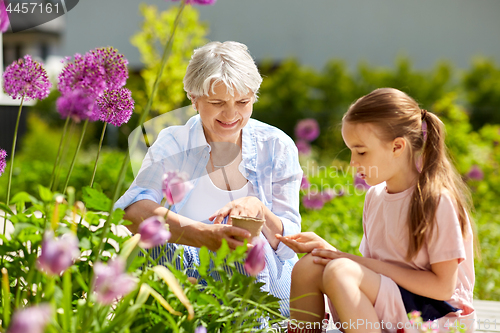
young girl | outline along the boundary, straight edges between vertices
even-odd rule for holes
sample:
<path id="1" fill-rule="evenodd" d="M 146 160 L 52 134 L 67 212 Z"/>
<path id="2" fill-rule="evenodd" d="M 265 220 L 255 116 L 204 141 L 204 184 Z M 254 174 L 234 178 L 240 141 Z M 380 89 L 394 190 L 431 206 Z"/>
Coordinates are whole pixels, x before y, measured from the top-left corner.
<path id="1" fill-rule="evenodd" d="M 360 247 L 363 257 L 341 252 L 315 234 L 309 232 L 277 238 L 298 253 L 308 253 L 293 268 L 290 300 L 291 318 L 288 332 L 321 332 L 325 310 L 324 295 L 328 295 L 331 311 L 337 326 L 345 332 L 394 332 L 411 331 L 407 313 L 415 310 L 421 312 L 424 321 L 438 319 L 432 326 L 446 331 L 445 324 L 460 326 L 468 331 L 474 331 L 475 313 L 472 306 L 474 282 L 472 223 L 469 219 L 469 192 L 447 157 L 444 141 L 444 126 L 437 116 L 420 108 L 412 98 L 397 89 L 383 88 L 374 91 L 356 101 L 345 114 L 342 124 L 343 139 L 352 153 L 351 164 L 357 171 L 359 176 L 372 186 L 366 194 L 363 218 L 364 233 Z"/>

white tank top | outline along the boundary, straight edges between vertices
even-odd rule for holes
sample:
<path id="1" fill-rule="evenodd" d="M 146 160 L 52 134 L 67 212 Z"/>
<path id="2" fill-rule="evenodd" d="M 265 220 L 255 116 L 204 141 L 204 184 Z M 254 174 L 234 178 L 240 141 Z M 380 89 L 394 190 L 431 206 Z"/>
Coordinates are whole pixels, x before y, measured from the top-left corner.
<path id="1" fill-rule="evenodd" d="M 177 214 L 179 214 L 195 221 L 211 224 L 212 222 L 208 220 L 211 215 L 231 201 L 248 196 L 250 192 L 250 185 L 248 181 L 241 189 L 231 191 L 223 190 L 214 185 L 206 171 L 205 171 L 198 181 L 197 185 L 193 190 L 188 200 Z"/>

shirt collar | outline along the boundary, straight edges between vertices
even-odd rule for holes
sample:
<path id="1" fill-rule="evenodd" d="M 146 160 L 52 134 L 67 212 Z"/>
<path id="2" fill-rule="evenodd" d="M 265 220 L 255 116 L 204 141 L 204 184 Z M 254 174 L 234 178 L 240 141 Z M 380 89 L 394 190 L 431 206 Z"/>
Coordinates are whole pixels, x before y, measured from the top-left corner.
<path id="1" fill-rule="evenodd" d="M 257 149 L 255 128 L 254 123 L 255 119 L 250 119 L 246 125 L 242 130 L 242 165 L 249 170 L 256 171 L 256 163 Z M 211 148 L 208 143 L 204 134 L 203 128 L 200 116 L 198 115 L 194 116 L 193 122 L 189 128 L 190 137 L 189 138 L 189 148 L 204 147 L 202 146 L 208 147 L 209 152 Z"/>

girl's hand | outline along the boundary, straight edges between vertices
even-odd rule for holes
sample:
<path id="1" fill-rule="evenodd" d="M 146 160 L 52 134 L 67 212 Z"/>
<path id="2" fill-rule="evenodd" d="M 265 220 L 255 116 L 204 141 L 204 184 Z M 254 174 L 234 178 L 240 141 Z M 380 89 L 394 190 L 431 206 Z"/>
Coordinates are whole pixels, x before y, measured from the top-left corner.
<path id="1" fill-rule="evenodd" d="M 324 249 L 329 249 L 336 250 L 335 248 L 319 236 L 312 232 L 304 232 L 298 234 L 286 236 L 282 236 L 278 234 L 275 235 L 277 239 L 284 243 L 287 246 L 297 253 L 309 253 L 317 248 Z"/>
<path id="2" fill-rule="evenodd" d="M 315 248 L 311 253 L 314 257 L 313 261 L 318 264 L 325 265 L 327 264 L 332 260 L 339 258 L 348 258 L 352 260 L 356 261 L 356 257 L 359 258 L 359 257 L 351 254 L 342 252 L 334 248 L 335 249 L 325 249 Z"/>
<path id="3" fill-rule="evenodd" d="M 260 219 L 264 218 L 264 206 L 262 202 L 257 198 L 252 196 L 247 196 L 230 202 L 210 216 L 209 219 L 211 221 L 215 224 L 220 224 L 224 219 L 227 215 L 244 216 L 255 217 Z M 231 218 L 230 220 L 229 218 L 227 224 L 232 224 Z"/>

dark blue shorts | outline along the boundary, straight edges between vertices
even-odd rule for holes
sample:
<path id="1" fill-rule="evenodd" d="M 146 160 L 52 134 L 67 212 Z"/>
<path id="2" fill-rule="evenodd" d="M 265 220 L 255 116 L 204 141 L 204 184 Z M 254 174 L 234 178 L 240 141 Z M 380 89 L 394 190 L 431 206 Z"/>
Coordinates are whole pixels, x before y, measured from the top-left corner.
<path id="1" fill-rule="evenodd" d="M 447 302 L 433 299 L 415 294 L 403 288 L 398 285 L 402 297 L 406 312 L 409 313 L 413 311 L 417 311 L 421 312 L 421 316 L 424 321 L 434 320 L 443 317 L 449 313 L 458 311 L 459 309 L 454 307 Z"/>

